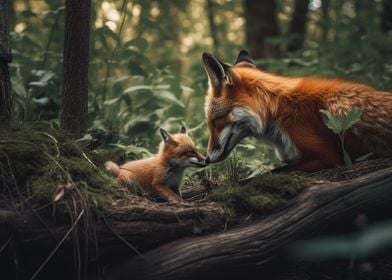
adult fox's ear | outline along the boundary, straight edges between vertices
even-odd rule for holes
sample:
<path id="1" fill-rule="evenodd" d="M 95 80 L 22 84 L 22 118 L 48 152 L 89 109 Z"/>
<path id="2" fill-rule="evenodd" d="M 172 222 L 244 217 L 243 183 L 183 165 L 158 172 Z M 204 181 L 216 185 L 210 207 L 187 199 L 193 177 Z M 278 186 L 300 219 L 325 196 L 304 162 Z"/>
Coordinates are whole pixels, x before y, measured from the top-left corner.
<path id="1" fill-rule="evenodd" d="M 256 68 L 255 62 L 253 60 L 249 54 L 246 50 L 241 50 L 239 54 L 238 55 L 237 59 L 235 63 L 235 66 L 247 67 Z"/>
<path id="2" fill-rule="evenodd" d="M 211 86 L 217 90 L 219 90 L 223 85 L 228 84 L 232 84 L 233 80 L 228 70 L 232 67 L 230 65 L 226 64 L 215 58 L 211 55 L 207 53 L 203 53 L 202 57 L 205 70 L 208 76 Z"/>
<path id="3" fill-rule="evenodd" d="M 183 125 L 180 130 L 180 133 L 184 134 L 188 134 L 187 133 L 186 129 Z"/>
<path id="4" fill-rule="evenodd" d="M 160 128 L 160 132 L 162 137 L 165 144 L 176 144 L 176 143 L 173 138 L 171 134 L 164 129 L 162 128 Z"/>

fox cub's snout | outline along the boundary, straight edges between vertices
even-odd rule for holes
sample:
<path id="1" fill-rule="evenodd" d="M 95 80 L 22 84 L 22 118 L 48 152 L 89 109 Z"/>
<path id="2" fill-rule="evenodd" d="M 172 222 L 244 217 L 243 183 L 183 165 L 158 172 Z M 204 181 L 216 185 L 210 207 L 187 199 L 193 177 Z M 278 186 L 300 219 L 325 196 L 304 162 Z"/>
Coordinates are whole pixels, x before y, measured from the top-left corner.
<path id="1" fill-rule="evenodd" d="M 105 168 L 110 171 L 113 176 L 115 176 L 120 183 L 124 184 L 133 182 L 138 184 L 144 191 L 151 193 L 157 193 L 171 203 L 179 203 L 182 199 L 180 189 L 180 185 L 184 169 L 187 167 L 203 167 L 207 165 L 205 156 L 199 152 L 191 138 L 187 134 L 186 130 L 183 126 L 178 134 L 171 134 L 163 129 L 159 129 L 163 140 L 160 145 L 158 154 L 150 158 L 128 162 L 120 166 L 110 161 L 105 163 Z"/>

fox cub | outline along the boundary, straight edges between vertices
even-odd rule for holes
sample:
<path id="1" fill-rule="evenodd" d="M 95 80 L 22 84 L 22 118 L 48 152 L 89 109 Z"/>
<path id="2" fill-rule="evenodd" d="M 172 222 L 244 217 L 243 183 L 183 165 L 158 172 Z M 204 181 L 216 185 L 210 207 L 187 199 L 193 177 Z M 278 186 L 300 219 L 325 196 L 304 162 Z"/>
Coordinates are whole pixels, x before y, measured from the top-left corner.
<path id="1" fill-rule="evenodd" d="M 116 177 L 119 183 L 124 184 L 133 182 L 138 183 L 143 190 L 149 193 L 156 193 L 171 203 L 178 203 L 182 201 L 180 185 L 185 167 L 202 167 L 206 166 L 205 158 L 196 148 L 194 143 L 187 133 L 185 127 L 181 127 L 180 133 L 172 134 L 161 128 L 160 130 L 163 140 L 160 145 L 158 154 L 150 158 L 128 162 L 120 166 L 110 161 L 105 163 L 106 169 L 110 171 L 112 175 Z"/>

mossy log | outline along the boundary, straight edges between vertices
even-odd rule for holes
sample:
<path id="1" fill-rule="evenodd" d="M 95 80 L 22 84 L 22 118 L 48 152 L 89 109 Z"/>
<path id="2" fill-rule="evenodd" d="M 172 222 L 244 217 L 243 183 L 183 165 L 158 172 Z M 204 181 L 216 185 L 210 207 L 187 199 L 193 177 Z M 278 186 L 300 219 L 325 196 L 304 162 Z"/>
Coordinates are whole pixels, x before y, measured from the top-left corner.
<path id="1" fill-rule="evenodd" d="M 107 279 L 117 280 L 122 279 L 198 279 L 207 275 L 222 275 L 228 268 L 240 270 L 246 265 L 254 265 L 259 267 L 267 263 L 294 242 L 326 229 L 327 225 L 352 217 L 375 208 L 392 203 L 392 168 L 387 168 L 376 172 L 347 181 L 320 184 L 312 186 L 304 191 L 283 208 L 276 212 L 253 224 L 206 236 L 183 239 L 164 245 L 143 254 L 143 258 L 138 256 L 107 269 Z"/>
<path id="2" fill-rule="evenodd" d="M 128 199 L 129 204 L 115 205 L 93 223 L 89 222 L 90 224 L 88 231 L 94 233 L 100 246 L 100 254 L 104 256 L 114 254 L 118 255 L 125 254 L 129 256 L 136 254 L 130 246 L 141 252 L 145 250 L 177 239 L 185 236 L 209 233 L 213 231 L 222 230 L 224 226 L 223 209 L 209 202 L 193 203 L 185 203 L 179 207 L 163 203 L 157 204 L 143 198 L 134 197 L 133 201 Z M 25 205 L 19 211 L 0 209 L 0 240 L 6 240 L 11 237 L 15 238 L 19 244 L 33 244 L 44 249 L 53 249 L 70 228 L 69 222 L 45 215 L 31 209 Z M 80 228 L 80 238 L 84 238 L 85 229 Z M 94 242 L 89 234 L 89 242 Z"/>

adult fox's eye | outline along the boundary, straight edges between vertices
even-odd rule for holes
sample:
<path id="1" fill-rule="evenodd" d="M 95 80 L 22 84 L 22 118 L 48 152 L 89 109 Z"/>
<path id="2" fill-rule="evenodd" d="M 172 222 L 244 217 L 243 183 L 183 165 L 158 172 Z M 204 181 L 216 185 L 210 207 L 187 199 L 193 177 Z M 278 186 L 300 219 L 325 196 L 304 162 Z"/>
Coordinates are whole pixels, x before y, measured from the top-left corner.
<path id="1" fill-rule="evenodd" d="M 226 118 L 227 117 L 220 117 L 216 119 L 213 122 L 213 127 L 219 130 L 223 128 L 225 126 L 226 120 L 225 122 Z"/>

